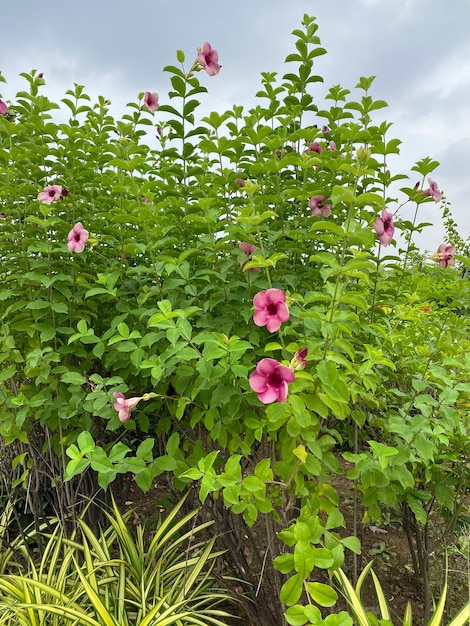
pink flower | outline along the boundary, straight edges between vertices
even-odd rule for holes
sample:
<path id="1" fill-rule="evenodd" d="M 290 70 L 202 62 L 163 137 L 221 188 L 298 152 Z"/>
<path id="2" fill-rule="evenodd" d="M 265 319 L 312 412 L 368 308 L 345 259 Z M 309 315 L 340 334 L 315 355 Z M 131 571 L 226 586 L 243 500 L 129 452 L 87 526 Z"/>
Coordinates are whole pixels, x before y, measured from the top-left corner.
<path id="1" fill-rule="evenodd" d="M 143 103 L 144 105 L 149 111 L 154 112 L 159 108 L 159 94 L 146 91 L 144 95 L 144 99 Z"/>
<path id="2" fill-rule="evenodd" d="M 289 319 L 290 315 L 285 300 L 286 300 L 284 292 L 279 289 L 272 288 L 258 293 L 254 297 L 253 302 L 255 309 L 253 316 L 254 321 L 257 326 L 266 326 L 269 332 L 275 332 L 280 328 L 281 324 Z"/>
<path id="3" fill-rule="evenodd" d="M 68 234 L 68 248 L 70 252 L 75 252 L 79 253 L 83 252 L 86 243 L 88 239 L 89 235 L 88 231 L 84 229 L 83 225 L 79 221 Z"/>
<path id="4" fill-rule="evenodd" d="M 393 237 L 395 229 L 393 225 L 393 215 L 384 208 L 382 211 L 381 216 L 377 217 L 374 224 L 374 228 L 378 236 L 380 243 L 385 247 L 389 245 Z"/>
<path id="5" fill-rule="evenodd" d="M 329 127 L 327 125 L 323 125 L 322 128 L 322 133 L 325 134 L 329 134 L 331 132 Z"/>
<path id="6" fill-rule="evenodd" d="M 329 149 L 332 151 L 336 151 L 337 149 L 336 143 L 332 140 L 329 143 Z"/>
<path id="7" fill-rule="evenodd" d="M 325 199 L 325 195 L 317 195 L 309 198 L 309 207 L 312 211 L 312 215 L 316 216 L 327 217 L 331 215 L 332 209 L 332 204 L 324 204 Z"/>
<path id="8" fill-rule="evenodd" d="M 258 247 L 252 244 L 251 244 L 244 242 L 240 242 L 238 248 L 247 255 L 250 256 L 257 250 L 258 250 Z"/>
<path id="9" fill-rule="evenodd" d="M 438 248 L 437 252 L 429 258 L 434 261 L 443 269 L 449 266 L 453 266 L 455 263 L 455 257 L 454 259 L 455 251 L 455 247 L 451 245 L 442 244 Z"/>
<path id="10" fill-rule="evenodd" d="M 246 186 L 246 181 L 244 179 L 240 178 L 236 178 L 234 182 L 241 188 Z"/>
<path id="11" fill-rule="evenodd" d="M 7 112 L 8 108 L 6 104 L 1 100 L 0 101 L 0 115 L 5 115 Z"/>
<path id="12" fill-rule="evenodd" d="M 208 42 L 205 42 L 202 49 L 199 49 L 197 57 L 200 64 L 203 69 L 207 72 L 209 76 L 213 76 L 217 75 L 220 71 L 221 67 L 218 62 L 218 54 L 216 50 L 214 50 Z"/>
<path id="13" fill-rule="evenodd" d="M 437 183 L 430 178 L 428 178 L 429 186 L 430 187 L 422 191 L 425 196 L 429 196 L 432 197 L 435 201 L 436 202 L 440 202 L 442 197 L 442 195 L 438 188 Z"/>
<path id="14" fill-rule="evenodd" d="M 295 371 L 299 371 L 305 369 L 308 363 L 305 357 L 306 357 L 309 350 L 305 347 L 296 352 L 290 364 L 290 368 Z"/>
<path id="15" fill-rule="evenodd" d="M 308 148 L 303 152 L 306 153 L 311 152 L 315 152 L 319 154 L 321 153 L 323 149 L 319 143 L 315 141 L 310 143 L 309 148 Z"/>
<path id="16" fill-rule="evenodd" d="M 244 242 L 240 242 L 238 246 L 240 250 L 246 254 L 249 258 L 242 263 L 242 270 L 245 271 L 244 268 L 247 263 L 251 260 L 251 256 L 258 248 L 257 246 Z M 252 271 L 260 271 L 260 268 L 256 267 L 252 267 L 254 268 L 248 268 Z"/>
<path id="17" fill-rule="evenodd" d="M 58 185 L 52 185 L 50 186 L 46 186 L 43 191 L 38 194 L 38 200 L 39 200 L 47 204 L 49 204 L 56 200 L 60 198 L 62 194 L 62 187 Z"/>
<path id="18" fill-rule="evenodd" d="M 266 405 L 275 401 L 284 402 L 287 396 L 288 388 L 288 383 L 295 381 L 295 374 L 289 367 L 282 365 L 276 360 L 269 358 L 263 358 L 257 365 L 255 371 L 250 374 L 249 381 L 250 387 L 257 393 L 260 401 Z"/>
<path id="19" fill-rule="evenodd" d="M 132 397 L 127 400 L 123 393 L 119 392 L 114 392 L 113 395 L 115 399 L 114 405 L 114 409 L 118 412 L 119 419 L 121 422 L 125 422 L 129 420 L 131 411 L 138 403 L 143 397 Z"/>

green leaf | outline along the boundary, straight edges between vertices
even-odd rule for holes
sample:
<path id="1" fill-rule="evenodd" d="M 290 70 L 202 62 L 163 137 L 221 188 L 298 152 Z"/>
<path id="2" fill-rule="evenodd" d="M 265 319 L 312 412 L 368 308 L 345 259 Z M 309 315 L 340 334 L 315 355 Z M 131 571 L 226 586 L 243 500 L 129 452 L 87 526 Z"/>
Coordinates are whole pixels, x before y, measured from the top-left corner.
<path id="1" fill-rule="evenodd" d="M 164 316 L 168 318 L 171 314 L 172 312 L 172 308 L 171 303 L 167 300 L 162 300 L 157 303 L 157 305 L 160 310 L 164 315 Z"/>
<path id="2" fill-rule="evenodd" d="M 78 372 L 70 372 L 63 374 L 61 377 L 61 381 L 67 384 L 78 385 L 80 386 L 86 383 L 86 379 L 83 375 Z"/>
<path id="3" fill-rule="evenodd" d="M 152 451 L 155 443 L 155 439 L 149 437 L 140 443 L 136 451 L 136 456 L 147 461 L 152 460 Z"/>
<path id="4" fill-rule="evenodd" d="M 16 365 L 11 365 L 6 368 L 0 372 L 0 383 L 9 379 L 16 373 L 17 369 Z"/>
<path id="5" fill-rule="evenodd" d="M 313 553 L 313 549 L 307 541 L 300 541 L 296 543 L 294 550 L 294 570 L 304 579 L 308 577 L 312 571 L 315 564 Z"/>
<path id="6" fill-rule="evenodd" d="M 308 619 L 305 614 L 304 606 L 299 605 L 295 605 L 288 608 L 284 615 L 286 620 L 289 625 L 294 626 L 302 626 L 307 623 Z"/>
<path id="7" fill-rule="evenodd" d="M 275 568 L 283 574 L 287 574 L 294 569 L 294 555 L 291 553 L 286 553 L 279 556 L 275 557 L 273 564 Z"/>
<path id="8" fill-rule="evenodd" d="M 355 198 L 354 190 L 351 187 L 335 185 L 330 195 L 331 201 L 334 207 L 341 202 L 346 204 L 350 204 L 354 202 Z"/>
<path id="9" fill-rule="evenodd" d="M 341 539 L 341 543 L 355 554 L 360 555 L 361 553 L 361 546 L 359 538 L 358 538 L 354 536 L 350 536 Z"/>
<path id="10" fill-rule="evenodd" d="M 301 576 L 296 573 L 287 580 L 282 586 L 280 592 L 280 600 L 288 606 L 292 606 L 298 602 L 302 593 L 303 587 L 303 580 Z"/>
<path id="11" fill-rule="evenodd" d="M 330 550 L 323 548 L 312 548 L 312 558 L 313 556 L 315 566 L 324 569 L 328 569 L 333 565 L 334 561 L 334 557 Z"/>
<path id="12" fill-rule="evenodd" d="M 329 607 L 334 606 L 337 601 L 338 597 L 337 593 L 333 588 L 328 585 L 318 582 L 307 582 L 305 583 L 307 591 L 312 599 L 318 604 L 323 607 Z"/>

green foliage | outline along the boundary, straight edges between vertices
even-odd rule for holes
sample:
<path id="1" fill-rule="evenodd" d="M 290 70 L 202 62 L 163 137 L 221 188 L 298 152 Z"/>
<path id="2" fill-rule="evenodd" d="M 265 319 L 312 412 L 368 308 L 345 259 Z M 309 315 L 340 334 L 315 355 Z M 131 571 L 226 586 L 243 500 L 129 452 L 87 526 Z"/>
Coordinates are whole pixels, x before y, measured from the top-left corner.
<path id="1" fill-rule="evenodd" d="M 201 626 L 223 626 L 223 618 L 230 614 L 217 608 L 218 603 L 227 598 L 223 591 L 217 588 L 210 572 L 219 553 L 213 550 L 214 539 L 207 541 L 199 538 L 212 522 L 196 524 L 198 510 L 182 515 L 183 499 L 164 518 L 160 519 L 155 529 L 143 527 L 130 511 L 122 516 L 116 505 L 107 514 L 108 526 L 96 534 L 83 520 L 79 520 L 79 533 L 67 539 L 58 523 L 51 533 L 43 533 L 48 540 L 38 563 L 35 553 L 31 555 L 30 543 L 38 538 L 35 532 L 28 534 L 24 543 L 16 541 L 15 549 L 22 553 L 26 566 L 16 574 L 3 574 L 0 578 L 0 623 L 42 624 L 129 625 L 183 626 L 193 624 Z"/>
<path id="2" fill-rule="evenodd" d="M 285 551 L 274 563 L 287 578 L 279 592 L 291 623 L 319 622 L 320 607 L 331 607 L 336 596 L 310 578 L 317 567 L 334 573 L 343 563 L 344 548 L 359 552 L 358 539 L 338 534 L 344 522 L 332 480 L 341 472 L 340 455 L 351 464 L 347 475 L 361 496 L 366 520 L 379 520 L 383 506 L 397 506 L 425 533 L 431 508 L 452 528 L 467 489 L 469 376 L 468 279 L 453 268 L 432 267 L 418 255 L 412 237 L 427 226 L 418 219 L 420 204 L 434 201 L 422 189 L 439 164 L 427 156 L 412 167 L 413 177 L 389 170 L 388 156 L 399 153 L 400 140 L 389 136 L 391 124 L 381 118 L 387 103 L 374 97 L 374 77 L 361 77 L 352 91 L 339 85 L 330 87 L 322 103 L 317 100 L 314 67 L 324 53 L 314 17 L 304 16 L 301 28 L 294 31 L 295 51 L 287 56 L 288 74 L 263 73 L 256 105 L 247 111 L 239 106 L 197 119 L 197 109 L 206 93 L 196 62 L 187 70 L 183 51 L 176 53 L 179 66 L 167 65 L 172 89 L 155 114 L 131 101 L 121 119 L 115 119 L 104 96 L 93 103 L 80 84 L 67 91 L 59 106 L 42 94 L 45 81 L 33 72 L 23 75 L 27 83 L 0 120 L 0 200 L 4 209 L 1 222 L 0 435 L 7 445 L 20 440 L 54 456 L 59 470 L 51 481 L 55 494 L 68 493 L 70 508 L 76 505 L 72 481 L 94 476 L 103 490 L 120 475 L 131 473 L 144 492 L 164 473 L 179 491 L 197 481 L 201 503 L 219 499 L 251 526 L 264 514 L 277 521 Z M 296 372 L 285 402 L 263 405 L 250 386 L 248 378 L 262 358 L 271 358 L 288 367 L 299 348 L 308 348 L 307 367 Z M 291 316 L 274 335 L 253 323 L 253 296 L 271 287 L 283 290 Z M 388 256 L 378 243 L 373 226 L 385 207 L 394 214 L 397 246 Z M 69 252 L 66 244 L 69 231 L 79 221 L 90 234 L 84 252 Z M 31 446 L 13 461 L 24 469 L 20 483 L 25 486 L 37 467 Z M 40 202 L 37 194 L 53 183 L 68 191 L 51 203 Z M 116 393 L 130 395 L 135 404 L 119 416 L 113 405 Z M 320 195 L 332 214 L 312 215 L 308 199 Z M 241 242 L 255 247 L 250 255 L 238 247 Z M 340 614 L 328 620 L 350 623 Z"/>

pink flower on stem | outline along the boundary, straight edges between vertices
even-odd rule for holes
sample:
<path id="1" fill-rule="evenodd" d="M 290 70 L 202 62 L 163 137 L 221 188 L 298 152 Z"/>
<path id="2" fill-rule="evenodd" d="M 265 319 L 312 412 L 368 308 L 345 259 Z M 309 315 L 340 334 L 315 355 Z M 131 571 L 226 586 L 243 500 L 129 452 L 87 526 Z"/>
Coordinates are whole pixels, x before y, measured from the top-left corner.
<path id="1" fill-rule="evenodd" d="M 251 260 L 251 256 L 258 248 L 257 246 L 244 242 L 240 242 L 238 246 L 241 251 L 246 254 L 249 258 L 242 263 L 242 270 L 245 271 L 244 269 L 246 264 Z M 260 271 L 260 268 L 256 267 L 252 267 L 254 268 L 248 268 L 252 271 Z"/>
<path id="2" fill-rule="evenodd" d="M 455 257 L 454 259 L 455 251 L 455 247 L 451 245 L 441 244 L 438 248 L 437 252 L 429 258 L 434 261 L 443 269 L 449 266 L 453 266 L 455 263 Z"/>
<path id="3" fill-rule="evenodd" d="M 297 351 L 292 359 L 290 364 L 290 368 L 294 371 L 298 371 L 303 370 L 307 366 L 308 362 L 305 357 L 306 357 L 309 350 L 305 347 Z"/>
<path id="4" fill-rule="evenodd" d="M 244 242 L 240 242 L 238 248 L 248 256 L 251 256 L 258 248 L 257 246 Z"/>
<path id="5" fill-rule="evenodd" d="M 7 113 L 8 109 L 6 103 L 1 100 L 0 101 L 0 115 L 4 115 Z"/>
<path id="6" fill-rule="evenodd" d="M 79 221 L 68 234 L 68 243 L 67 245 L 70 252 L 75 252 L 79 253 L 83 252 L 86 243 L 89 237 L 89 233 L 83 226 Z"/>
<path id="7" fill-rule="evenodd" d="M 331 132 L 329 127 L 327 125 L 323 125 L 322 128 L 322 133 L 325 134 L 329 134 Z"/>
<path id="8" fill-rule="evenodd" d="M 281 324 L 289 319 L 290 314 L 285 301 L 285 294 L 281 289 L 271 288 L 255 295 L 253 302 L 255 309 L 253 316 L 253 320 L 257 326 L 266 326 L 269 332 L 275 332 L 280 328 Z"/>
<path id="9" fill-rule="evenodd" d="M 130 414 L 132 410 L 138 403 L 141 400 L 147 401 L 148 400 L 156 397 L 156 393 L 146 393 L 140 397 L 136 397 L 126 398 L 124 394 L 120 392 L 112 392 L 115 399 L 114 405 L 114 409 L 118 412 L 118 416 L 121 422 L 127 422 L 130 418 Z"/>
<path id="10" fill-rule="evenodd" d="M 213 76 L 217 75 L 220 71 L 221 67 L 218 62 L 218 52 L 214 49 L 211 46 L 208 42 L 205 42 L 202 48 L 198 50 L 197 58 L 200 65 L 208 74 L 209 76 Z"/>
<path id="11" fill-rule="evenodd" d="M 438 188 L 438 187 L 437 183 L 430 178 L 428 178 L 429 188 L 428 188 L 422 191 L 425 196 L 429 196 L 433 198 L 435 202 L 440 202 L 442 197 L 442 195 Z"/>
<path id="12" fill-rule="evenodd" d="M 317 195 L 309 198 L 309 207 L 311 210 L 313 216 L 317 216 L 326 217 L 330 216 L 332 211 L 332 204 L 324 204 L 325 200 L 325 195 Z"/>
<path id="13" fill-rule="evenodd" d="M 275 401 L 284 402 L 287 396 L 288 390 L 288 383 L 295 381 L 295 374 L 289 367 L 282 365 L 276 360 L 269 358 L 263 358 L 257 365 L 255 371 L 250 374 L 249 381 L 250 387 L 257 393 L 260 401 L 266 405 Z"/>
<path id="14" fill-rule="evenodd" d="M 336 151 L 337 149 L 336 143 L 332 140 L 329 143 L 329 147 L 330 151 Z"/>
<path id="15" fill-rule="evenodd" d="M 323 151 L 323 149 L 321 145 L 317 142 L 315 141 L 310 143 L 309 148 L 308 148 L 303 152 L 306 153 L 311 152 L 315 152 L 319 154 Z"/>
<path id="16" fill-rule="evenodd" d="M 154 112 L 159 108 L 159 94 L 146 91 L 144 95 L 143 105 L 144 103 L 144 105 L 149 111 Z"/>
<path id="17" fill-rule="evenodd" d="M 43 191 L 38 194 L 38 199 L 44 203 L 49 204 L 56 200 L 57 200 L 61 197 L 63 189 L 60 185 L 51 185 L 45 187 Z"/>
<path id="18" fill-rule="evenodd" d="M 393 215 L 384 208 L 382 211 L 381 216 L 377 217 L 374 224 L 374 228 L 378 236 L 380 243 L 385 247 L 389 245 L 393 237 L 395 229 L 393 225 Z"/>
<path id="19" fill-rule="evenodd" d="M 121 422 L 125 422 L 129 420 L 131 411 L 138 403 L 143 397 L 132 397 L 127 399 L 123 393 L 119 392 L 114 392 L 113 395 L 115 399 L 114 405 L 114 409 L 118 412 L 119 419 Z"/>

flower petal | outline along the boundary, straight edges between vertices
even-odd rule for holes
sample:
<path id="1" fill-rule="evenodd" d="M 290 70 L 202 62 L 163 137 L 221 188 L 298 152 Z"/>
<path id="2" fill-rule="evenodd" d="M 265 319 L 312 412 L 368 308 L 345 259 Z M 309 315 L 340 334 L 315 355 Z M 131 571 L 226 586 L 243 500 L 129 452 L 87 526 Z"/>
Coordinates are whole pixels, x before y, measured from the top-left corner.
<path id="1" fill-rule="evenodd" d="M 252 372 L 249 378 L 249 382 L 250 386 L 254 391 L 258 393 L 263 392 L 267 389 L 268 385 L 268 381 L 267 377 L 259 373 L 255 370 L 256 371 Z"/>
<path id="2" fill-rule="evenodd" d="M 277 387 L 270 385 L 265 391 L 257 393 L 259 400 L 265 404 L 269 404 L 279 399 L 279 390 Z"/>

